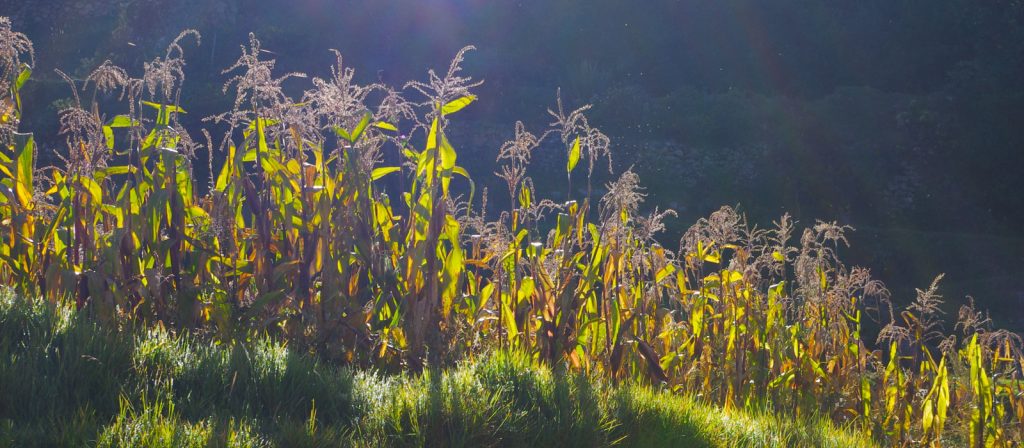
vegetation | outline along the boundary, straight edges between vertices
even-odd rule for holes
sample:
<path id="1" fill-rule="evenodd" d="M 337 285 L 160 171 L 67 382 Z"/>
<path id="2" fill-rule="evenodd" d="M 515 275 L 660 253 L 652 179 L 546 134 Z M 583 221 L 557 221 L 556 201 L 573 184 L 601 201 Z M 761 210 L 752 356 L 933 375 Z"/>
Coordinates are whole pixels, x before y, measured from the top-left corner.
<path id="1" fill-rule="evenodd" d="M 805 429 L 783 421 L 821 415 L 888 443 L 1009 446 L 1024 438 L 1021 340 L 1016 334 L 996 330 L 971 304 L 962 308 L 952 332 L 943 331 L 937 280 L 905 310 L 896 310 L 885 288 L 862 268 L 845 266 L 837 256 L 849 227 L 820 221 L 794 238 L 795 224 L 784 215 L 769 230 L 753 226 L 728 206 L 691 226 L 672 251 L 654 241 L 672 210 L 638 213 L 644 197 L 637 175 L 629 170 L 594 199 L 593 174 L 611 160 L 611 141 L 587 119 L 588 106 L 569 110 L 558 96 L 550 127 L 536 135 L 517 122 L 514 139 L 501 145 L 497 157 L 510 206 L 497 211 L 487 205 L 488 190 L 477 191 L 446 132 L 453 116 L 474 102 L 477 82 L 462 74 L 463 48 L 445 71 L 397 90 L 384 85 L 357 86 L 339 54 L 332 74 L 293 99 L 281 85 L 302 73 L 279 75 L 254 35 L 227 73 L 235 108 L 206 120 L 216 133 L 191 134 L 180 123 L 185 44 L 200 35 L 186 30 L 136 76 L 106 61 L 81 83 L 66 76 L 73 98 L 59 116 L 67 144 L 63 166 L 38 168 L 32 135 L 19 133 L 23 85 L 31 75 L 32 45 L 5 20 L 0 21 L 0 82 L 8 94 L 2 118 L 0 284 L 55 305 L 67 299 L 91 324 L 76 326 L 40 317 L 5 323 L 5 374 L 40 371 L 35 389 L 16 390 L 6 379 L 1 418 L 15 421 L 29 391 L 54 398 L 36 403 L 42 416 L 63 402 L 91 404 L 62 415 L 69 427 L 88 432 L 116 409 L 120 416 L 99 438 L 99 443 L 187 444 L 217 436 L 254 444 L 263 428 L 224 415 L 292 416 L 273 437 L 323 436 L 411 444 L 448 436 L 453 444 L 477 444 L 483 434 L 514 444 L 518 428 L 554 427 L 543 435 L 604 443 L 632 437 L 690 437 L 715 443 L 812 441 L 838 436 L 824 424 Z M 526 170 L 542 141 L 563 146 L 568 198 L 542 199 Z M 406 379 L 348 376 L 317 362 L 423 373 Z M 203 194 L 193 173 L 199 134 L 208 150 L 209 193 Z M 755 419 L 767 433 L 728 422 L 740 410 L 761 409 L 775 416 Z M 725 409 L 716 416 L 706 407 L 631 384 L 649 384 Z M 361 400 L 378 400 L 375 418 L 350 411 Z M 44 305 L 11 304 L 10 316 L 39 314 Z M 579 376 L 628 385 L 618 388 L 570 380 Z M 134 345 L 109 343 L 123 331 L 136 332 Z M 883 327 L 876 342 L 864 337 L 869 320 Z M 210 403 L 227 410 L 212 417 L 196 413 Z M 192 337 L 220 342 L 224 348 L 198 348 Z M 315 354 L 319 361 L 285 353 L 282 346 Z M 482 353 L 521 353 L 473 363 Z M 554 409 L 541 417 L 517 409 Z M 101 106 L 100 97 L 119 97 L 118 104 Z M 488 383 L 510 384 L 511 396 Z M 430 373 L 468 360 L 446 374 Z M 320 427 L 319 417 L 342 427 Z M 94 368 L 110 374 L 83 375 Z"/>
<path id="2" fill-rule="evenodd" d="M 219 94 L 223 79 L 219 72 L 236 58 L 238 45 L 253 30 L 282 67 L 326 78 L 332 58 L 325 48 L 339 48 L 361 84 L 382 80 L 396 86 L 472 42 L 479 48 L 467 62 L 467 71 L 488 81 L 474 91 L 482 99 L 447 130 L 459 150 L 460 164 L 474 175 L 479 189 L 501 187 L 493 177 L 495 145 L 509 138 L 516 119 L 540 130 L 555 86 L 561 86 L 566 99 L 595 105 L 588 115 L 615 143 L 617 171 L 633 166 L 649 193 L 647 204 L 674 208 L 681 218 L 668 221 L 660 243 L 670 248 L 691 223 L 726 204 L 740 204 L 750 222 L 768 224 L 785 210 L 801 223 L 835 220 L 858 228 L 842 258 L 851 264 L 871 267 L 903 307 L 939 272 L 944 272 L 945 311 L 953 315 L 969 294 L 990 311 L 997 326 L 1024 333 L 1024 289 L 1016 280 L 1024 275 L 1024 241 L 1018 224 L 1024 220 L 1024 160 L 1024 76 L 1024 3 L 1013 1 L 934 0 L 930 2 L 763 0 L 650 0 L 644 9 L 616 0 L 533 2 L 477 2 L 457 0 L 346 3 L 306 0 L 299 4 L 266 0 L 180 0 L 171 5 L 156 0 L 11 2 L 4 12 L 40 47 L 35 73 L 24 94 L 33 98 L 23 117 L 23 129 L 34 131 L 41 165 L 58 164 L 52 149 L 64 147 L 55 115 L 67 104 L 67 90 L 54 68 L 82 80 L 105 59 L 123 67 L 139 67 L 187 27 L 203 32 L 203 46 L 189 53 L 188 84 L 181 98 L 189 113 L 178 117 L 188 129 L 199 130 L 202 118 L 231 108 L 233 99 Z M 564 184 L 557 146 L 545 145 L 529 168 L 539 190 L 561 200 Z M 197 178 L 207 178 L 206 163 L 193 167 Z M 609 178 L 597 177 L 593 183 L 599 190 Z M 498 195 L 492 201 L 507 207 Z"/>

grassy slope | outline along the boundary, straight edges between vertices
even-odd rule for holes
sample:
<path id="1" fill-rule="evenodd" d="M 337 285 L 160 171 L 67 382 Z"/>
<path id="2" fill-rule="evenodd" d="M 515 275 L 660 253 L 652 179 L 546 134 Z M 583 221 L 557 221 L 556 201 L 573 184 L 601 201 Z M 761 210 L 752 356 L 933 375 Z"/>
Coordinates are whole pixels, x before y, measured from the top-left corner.
<path id="1" fill-rule="evenodd" d="M 634 385 L 613 386 L 593 378 L 556 374 L 514 354 L 494 354 L 441 373 L 431 372 L 416 376 L 388 376 L 327 366 L 266 339 L 228 347 L 158 330 L 110 332 L 65 308 L 34 304 L 0 293 L 0 446 L 60 445 L 65 446 L 447 446 L 596 446 L 618 444 L 629 446 L 867 446 L 869 441 L 817 419 L 798 422 L 769 414 L 726 411 L 683 397 Z"/>

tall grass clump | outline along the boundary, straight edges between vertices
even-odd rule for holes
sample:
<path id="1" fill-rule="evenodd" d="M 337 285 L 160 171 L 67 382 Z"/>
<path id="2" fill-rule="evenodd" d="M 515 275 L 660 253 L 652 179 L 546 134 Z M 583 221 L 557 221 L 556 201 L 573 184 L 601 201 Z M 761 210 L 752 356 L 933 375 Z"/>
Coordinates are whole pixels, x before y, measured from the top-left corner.
<path id="1" fill-rule="evenodd" d="M 296 426 L 307 420 L 313 407 L 322 418 L 345 425 L 359 414 L 353 392 L 353 376 L 346 371 L 326 366 L 314 359 L 288 350 L 284 345 L 264 338 L 247 343 L 214 344 L 186 335 L 172 335 L 165 330 L 134 327 L 130 321 L 120 330 L 103 328 L 92 318 L 67 306 L 17 298 L 7 290 L 0 294 L 0 422 L 0 445 L 51 445 L 80 446 L 97 438 L 96 429 L 113 424 L 99 440 L 116 440 L 119 447 L 166 443 L 175 446 L 215 437 L 254 435 L 253 427 L 271 428 Z M 136 439 L 144 436 L 158 439 Z"/>
<path id="2" fill-rule="evenodd" d="M 384 377 L 371 374 L 361 375 L 355 390 L 367 394 L 362 401 L 372 410 L 360 419 L 347 440 L 355 446 L 554 446 L 583 447 L 619 445 L 624 446 L 874 446 L 866 436 L 838 429 L 829 422 L 812 420 L 802 424 L 765 414 L 751 414 L 737 410 L 723 413 L 721 409 L 668 391 L 660 391 L 632 382 L 615 386 L 596 377 L 538 366 L 528 355 L 518 352 L 496 352 L 444 372 L 429 372 L 416 376 L 405 375 Z"/>
<path id="3" fill-rule="evenodd" d="M 32 45 L 5 20 L 0 21 L 0 79 L 5 94 L 0 172 L 0 282 L 24 297 L 40 297 L 50 304 L 69 299 L 94 328 L 74 342 L 94 345 L 123 325 L 157 329 L 126 354 L 104 347 L 100 359 L 44 357 L 58 368 L 92 369 L 116 364 L 112 378 L 67 389 L 74 400 L 101 395 L 97 413 L 115 407 L 112 382 L 130 368 L 144 369 L 176 398 L 175 412 L 192 417 L 208 400 L 232 402 L 230 411 L 343 416 L 345 399 L 312 401 L 322 385 L 342 397 L 347 386 L 297 371 L 318 367 L 283 354 L 284 346 L 347 365 L 420 372 L 429 396 L 388 397 L 399 442 L 424 442 L 436 429 L 501 432 L 515 415 L 462 415 L 458 411 L 480 397 L 447 395 L 459 378 L 438 379 L 436 370 L 487 351 L 523 352 L 521 363 L 621 382 L 636 381 L 690 394 L 727 410 L 764 408 L 789 417 L 824 418 L 865 429 L 880 440 L 902 444 L 1013 445 L 1024 437 L 1020 337 L 994 328 L 969 304 L 949 331 L 943 329 L 937 281 L 907 309 L 897 310 L 883 286 L 864 268 L 846 266 L 839 257 L 850 228 L 823 221 L 801 230 L 785 215 L 767 229 L 750 225 L 734 208 L 724 207 L 692 226 L 673 249 L 658 244 L 671 210 L 640 213 L 645 196 L 637 174 L 626 170 L 599 199 L 591 196 L 594 169 L 611 168 L 612 142 L 586 118 L 587 106 L 571 110 L 558 95 L 549 127 L 534 132 L 517 122 L 512 141 L 496 143 L 498 171 L 511 205 L 496 211 L 462 166 L 446 131 L 451 120 L 478 99 L 473 92 L 481 83 L 464 74 L 461 65 L 471 47 L 459 51 L 447 68 L 401 86 L 358 85 L 339 53 L 328 79 L 313 78 L 298 97 L 283 85 L 307 78 L 301 73 L 281 73 L 254 35 L 228 70 L 224 92 L 234 98 L 232 110 L 210 117 L 198 133 L 180 125 L 187 47 L 199 44 L 199 32 L 185 31 L 161 54 L 136 71 L 104 62 L 82 82 L 65 76 L 73 100 L 58 116 L 67 144 L 59 167 L 39 167 L 32 135 L 20 133 L 21 89 L 32 73 Z M 531 396 L 584 404 L 593 400 L 580 385 L 522 382 L 498 370 L 481 376 L 517 389 L 492 401 L 512 400 L 546 418 L 534 423 L 599 444 L 614 439 L 615 429 L 593 433 L 606 424 L 582 407 L 565 415 Z M 564 147 L 567 184 L 587 182 L 586 195 L 545 200 L 528 174 L 533 154 L 544 142 Z M 224 345 L 195 353 L 160 334 L 186 331 Z M 196 180 L 193 164 L 206 162 L 212 177 Z M 865 327 L 883 327 L 877 342 L 864 339 Z M 269 335 L 273 343 L 240 345 L 257 335 Z M 102 108 L 95 98 L 102 95 L 120 100 Z"/>

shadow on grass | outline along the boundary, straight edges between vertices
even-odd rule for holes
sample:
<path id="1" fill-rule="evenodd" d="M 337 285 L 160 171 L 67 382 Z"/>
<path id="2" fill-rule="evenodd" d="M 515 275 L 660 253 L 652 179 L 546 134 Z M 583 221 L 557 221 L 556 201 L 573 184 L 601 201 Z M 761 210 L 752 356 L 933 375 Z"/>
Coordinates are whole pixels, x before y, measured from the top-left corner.
<path id="1" fill-rule="evenodd" d="M 449 447 L 510 446 L 592 447 L 597 446 L 861 446 L 870 444 L 821 420 L 792 422 L 773 414 L 724 410 L 639 384 L 610 385 L 598 377 L 538 366 L 528 354 L 496 352 L 445 370 L 428 369 L 420 375 L 391 375 L 370 371 L 355 372 L 324 364 L 268 338 L 223 345 L 188 335 L 174 335 L 162 329 L 112 331 L 65 307 L 0 294 L 0 446 L 440 446 Z"/>

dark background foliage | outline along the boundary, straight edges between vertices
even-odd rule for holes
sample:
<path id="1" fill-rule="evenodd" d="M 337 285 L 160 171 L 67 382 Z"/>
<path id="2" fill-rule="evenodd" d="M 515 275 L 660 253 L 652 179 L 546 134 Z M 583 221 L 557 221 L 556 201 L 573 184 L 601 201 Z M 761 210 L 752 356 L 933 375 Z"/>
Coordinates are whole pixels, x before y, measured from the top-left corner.
<path id="1" fill-rule="evenodd" d="M 0 11 L 33 40 L 37 49 L 37 70 L 25 96 L 32 99 L 22 127 L 36 132 L 48 154 L 61 148 L 56 114 L 69 92 L 52 70 L 59 67 L 80 80 L 105 59 L 138 70 L 184 28 L 196 28 L 204 35 L 201 46 L 187 48 L 186 125 L 198 131 L 202 117 L 231 108 L 221 92 L 222 70 L 234 60 L 249 31 L 256 32 L 283 70 L 322 75 L 333 59 L 327 48 L 338 48 L 363 82 L 379 81 L 398 86 L 410 79 L 421 79 L 425 67 L 441 67 L 466 43 L 480 48 L 467 59 L 466 70 L 486 82 L 468 123 L 451 132 L 470 172 L 486 184 L 498 146 L 511 134 L 516 118 L 536 128 L 546 123 L 545 106 L 553 105 L 557 86 L 570 104 L 594 103 L 593 122 L 613 137 L 617 172 L 634 165 L 649 193 L 648 206 L 672 207 L 680 213 L 665 239 L 678 237 L 685 226 L 723 204 L 740 204 L 752 221 L 765 224 L 787 211 L 806 224 L 816 219 L 837 220 L 857 227 L 847 258 L 872 269 L 905 303 L 938 272 L 947 272 L 943 289 L 952 309 L 969 293 L 993 312 L 998 324 L 1024 329 L 1024 290 L 1018 278 L 1024 277 L 1024 158 L 1024 3 L 1016 0 L 815 0 L 646 0 L 642 2 L 611 0 L 426 0 L 355 2 L 335 0 L 66 0 L 0 0 Z M 563 150 L 552 146 L 530 168 L 542 195 L 562 199 Z"/>

